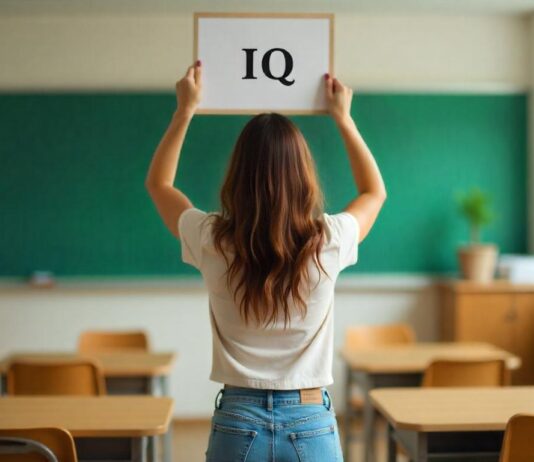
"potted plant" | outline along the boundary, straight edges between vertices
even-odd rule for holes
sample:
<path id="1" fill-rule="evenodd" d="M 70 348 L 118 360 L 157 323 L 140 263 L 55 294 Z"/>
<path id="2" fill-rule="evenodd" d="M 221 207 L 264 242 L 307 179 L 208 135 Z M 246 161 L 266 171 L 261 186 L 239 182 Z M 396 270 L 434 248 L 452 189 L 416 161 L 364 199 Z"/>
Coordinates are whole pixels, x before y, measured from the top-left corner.
<path id="1" fill-rule="evenodd" d="M 459 264 L 463 278 L 474 281 L 481 282 L 487 282 L 492 280 L 494 276 L 497 261 L 498 249 L 495 244 L 485 244 L 481 243 L 481 232 L 483 227 L 488 225 L 493 221 L 494 217 L 490 199 L 484 192 L 477 188 L 473 188 L 471 191 L 458 197 L 459 208 L 461 213 L 468 222 L 470 230 L 470 243 L 459 247 L 458 252 Z"/>

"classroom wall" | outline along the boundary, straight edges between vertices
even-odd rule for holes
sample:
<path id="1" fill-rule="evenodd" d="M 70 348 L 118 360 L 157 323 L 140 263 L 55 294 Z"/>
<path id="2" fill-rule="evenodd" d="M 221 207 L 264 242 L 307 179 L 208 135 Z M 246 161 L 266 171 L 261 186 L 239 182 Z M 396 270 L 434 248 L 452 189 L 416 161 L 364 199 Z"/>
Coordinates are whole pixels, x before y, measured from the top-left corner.
<path id="1" fill-rule="evenodd" d="M 175 400 L 174 415 L 178 418 L 208 418 L 213 409 L 213 401 L 220 386 L 208 380 L 211 364 L 211 334 L 209 325 L 207 292 L 199 283 L 183 284 L 170 283 L 162 285 L 117 283 L 93 284 L 66 284 L 66 288 L 47 290 L 26 290 L 16 285 L 7 287 L 0 284 L 0 357 L 17 350 L 57 351 L 74 350 L 80 332 L 87 329 L 118 329 L 141 328 L 148 331 L 153 349 L 163 351 L 176 351 L 178 356 L 171 380 L 172 395 Z M 396 278 L 382 277 L 347 279 L 338 283 L 335 302 L 335 351 L 341 347 L 346 326 L 364 323 L 408 322 L 414 326 L 419 339 L 428 341 L 437 339 L 436 295 L 428 278 L 414 277 Z M 336 410 L 342 414 L 345 378 L 341 361 L 335 356 L 334 363 L 334 384 L 331 388 Z"/>
<path id="2" fill-rule="evenodd" d="M 445 89 L 474 91 L 517 88 L 525 88 L 529 83 L 529 24 L 527 19 L 514 16 L 386 16 L 337 14 L 335 31 L 335 68 L 339 76 L 357 89 Z M 192 18 L 188 15 L 173 15 L 165 17 L 152 16 L 32 17 L 0 17 L 0 61 L 2 65 L 0 76 L 0 90 L 31 89 L 172 89 L 173 83 L 192 59 Z"/>
<path id="3" fill-rule="evenodd" d="M 529 63 L 532 22 L 518 17 L 442 16 L 376 16 L 336 15 L 336 73 L 355 89 L 383 91 L 400 90 L 494 92 L 523 90 L 534 83 Z M 172 90 L 174 82 L 192 58 L 192 19 L 188 16 L 175 15 L 164 17 L 103 16 L 83 17 L 54 16 L 44 17 L 0 17 L 0 91 L 53 90 Z M 149 331 L 154 349 L 178 351 L 179 356 L 172 380 L 173 396 L 176 400 L 175 415 L 179 417 L 208 417 L 212 410 L 212 400 L 218 386 L 208 381 L 211 341 L 207 311 L 207 295 L 203 289 L 193 285 L 176 290 L 131 289 L 34 292 L 29 290 L 0 288 L 0 356 L 11 350 L 30 349 L 56 350 L 73 349 L 80 331 L 91 328 L 126 328 L 143 326 Z M 437 306 L 434 290 L 418 277 L 378 276 L 356 276 L 337 289 L 335 324 L 336 348 L 342 343 L 344 330 L 349 324 L 403 321 L 413 323 L 421 340 L 437 340 Z M 336 382 L 333 388 L 336 408 L 341 412 L 344 377 L 340 362 L 336 357 L 334 373 Z"/>

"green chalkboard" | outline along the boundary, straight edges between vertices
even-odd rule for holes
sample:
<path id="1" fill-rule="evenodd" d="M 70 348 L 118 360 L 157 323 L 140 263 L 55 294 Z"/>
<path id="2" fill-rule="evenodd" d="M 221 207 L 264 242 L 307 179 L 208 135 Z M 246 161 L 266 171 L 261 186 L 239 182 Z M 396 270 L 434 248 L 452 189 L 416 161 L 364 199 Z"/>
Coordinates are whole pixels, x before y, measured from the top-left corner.
<path id="1" fill-rule="evenodd" d="M 0 95 L 1 222 L 0 231 L 0 276 L 24 276 L 35 270 L 50 270 L 59 275 L 114 275 L 149 276 L 195 274 L 195 270 L 180 261 L 180 244 L 166 231 L 144 188 L 144 179 L 151 157 L 174 109 L 175 99 L 173 94 L 6 94 Z M 359 263 L 347 271 L 364 272 L 438 272 L 455 270 L 455 247 L 468 236 L 467 227 L 457 213 L 453 193 L 476 185 L 492 193 L 498 218 L 483 237 L 496 243 L 506 252 L 526 251 L 526 95 L 363 94 L 354 99 L 353 113 L 382 170 L 388 190 L 389 198 L 372 232 L 361 246 Z M 248 116 L 206 116 L 195 116 L 186 139 L 176 182 L 199 208 L 211 210 L 218 208 L 218 191 L 232 147 Z M 332 121 L 326 116 L 293 116 L 308 140 L 318 166 L 329 212 L 337 212 L 356 194 L 342 142 Z"/>

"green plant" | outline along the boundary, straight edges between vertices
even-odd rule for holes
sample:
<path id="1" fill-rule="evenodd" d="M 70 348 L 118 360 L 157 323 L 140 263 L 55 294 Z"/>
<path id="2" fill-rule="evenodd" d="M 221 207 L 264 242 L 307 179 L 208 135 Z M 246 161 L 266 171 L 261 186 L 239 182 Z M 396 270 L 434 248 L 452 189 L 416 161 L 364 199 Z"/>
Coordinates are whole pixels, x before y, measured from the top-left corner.
<path id="1" fill-rule="evenodd" d="M 469 224 L 470 232 L 470 238 L 472 243 L 476 243 L 480 242 L 481 229 L 490 223 L 494 220 L 494 213 L 491 204 L 491 200 L 487 194 L 477 188 L 473 188 L 468 192 L 463 194 L 459 194 L 457 199 L 460 211 Z"/>

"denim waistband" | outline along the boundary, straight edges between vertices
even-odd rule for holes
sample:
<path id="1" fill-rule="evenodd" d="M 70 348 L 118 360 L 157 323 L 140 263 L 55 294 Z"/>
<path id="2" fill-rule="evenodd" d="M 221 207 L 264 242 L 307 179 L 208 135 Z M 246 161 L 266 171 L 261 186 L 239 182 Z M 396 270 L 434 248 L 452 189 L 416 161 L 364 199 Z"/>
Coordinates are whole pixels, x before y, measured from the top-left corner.
<path id="1" fill-rule="evenodd" d="M 237 387 L 220 389 L 215 399 L 215 408 L 219 409 L 222 402 L 242 402 L 257 405 L 269 409 L 276 407 L 301 404 L 300 394 L 300 390 L 268 390 Z M 323 398 L 323 404 L 330 410 L 332 403 L 330 395 L 326 387 L 320 387 Z M 219 396 L 221 398 L 219 403 Z"/>

